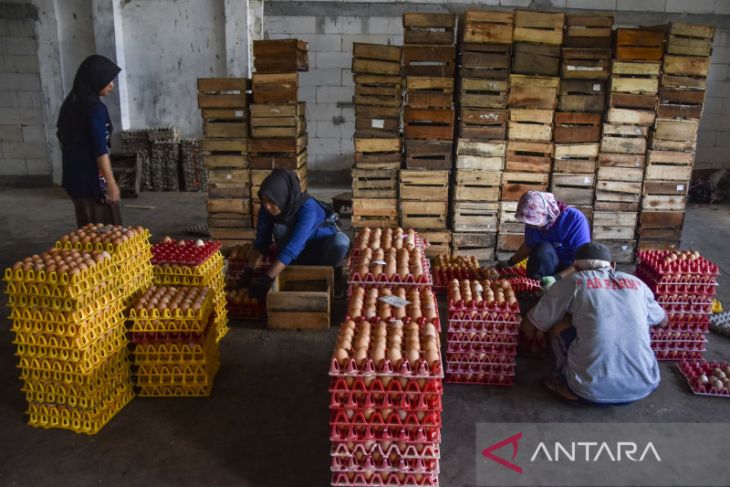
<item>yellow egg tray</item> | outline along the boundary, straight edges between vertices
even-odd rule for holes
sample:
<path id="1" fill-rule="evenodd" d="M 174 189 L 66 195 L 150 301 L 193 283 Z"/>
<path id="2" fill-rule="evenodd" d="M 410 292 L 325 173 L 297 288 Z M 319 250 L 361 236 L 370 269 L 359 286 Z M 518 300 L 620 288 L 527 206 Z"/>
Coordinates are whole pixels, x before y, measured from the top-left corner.
<path id="1" fill-rule="evenodd" d="M 8 285 L 8 299 L 16 302 L 22 296 L 26 297 L 49 298 L 61 308 L 75 308 L 82 307 L 96 300 L 99 296 L 104 294 L 111 295 L 120 295 L 120 290 L 126 276 L 120 275 L 115 275 L 97 283 L 91 288 L 87 289 L 83 293 L 72 296 L 63 294 L 59 288 L 35 283 L 18 283 L 15 285 Z"/>
<path id="2" fill-rule="evenodd" d="M 105 425 L 134 398 L 134 393 L 131 387 L 125 387 L 120 389 L 104 401 L 103 405 L 87 409 L 82 409 L 44 403 L 30 403 L 26 412 L 29 416 L 28 424 L 33 427 L 66 429 L 79 433 L 94 435 Z"/>
<path id="3" fill-rule="evenodd" d="M 164 385 L 155 386 L 157 385 L 139 387 L 138 389 L 137 396 L 142 397 L 207 397 L 211 394 L 213 386 L 212 380 L 209 384 L 200 386 Z"/>
<path id="4" fill-rule="evenodd" d="M 217 356 L 217 346 L 215 340 L 215 333 L 208 331 L 202 343 L 151 343 L 137 344 L 133 349 L 132 353 L 134 364 L 138 365 L 181 364 L 192 364 L 203 365 L 213 359 Z"/>
<path id="5" fill-rule="evenodd" d="M 79 310 L 71 311 L 63 311 L 49 308 L 37 307 L 13 307 L 10 312 L 9 319 L 23 324 L 23 329 L 28 332 L 26 322 L 39 322 L 49 325 L 42 328 L 47 333 L 52 333 L 60 336 L 75 337 L 79 335 L 90 322 L 102 319 L 101 315 L 105 314 L 114 315 L 117 310 L 125 308 L 124 303 L 120 298 L 110 299 L 101 296 L 99 302 Z M 33 324 L 33 330 L 38 330 L 37 325 Z"/>
<path id="6" fill-rule="evenodd" d="M 49 273 L 42 269 L 37 271 L 32 269 L 29 270 L 5 268 L 4 279 L 7 283 L 18 282 L 45 284 L 51 285 L 63 289 L 67 289 L 69 294 L 80 294 L 97 283 L 105 280 L 110 276 L 114 274 L 115 269 L 112 259 L 108 258 L 101 262 L 88 267 L 77 274 L 72 275 L 67 272 L 62 273 L 54 271 Z"/>
<path id="7" fill-rule="evenodd" d="M 221 322 L 217 324 L 216 329 L 216 341 L 219 342 L 227 335 L 230 330 L 230 329 L 227 324 L 227 319 L 226 322 Z"/>
<path id="8" fill-rule="evenodd" d="M 194 386 L 207 385 L 211 383 L 219 368 L 219 361 L 217 355 L 214 361 L 203 365 L 187 364 L 140 365 L 134 374 L 135 385 L 142 387 L 148 386 L 171 385 L 177 385 Z"/>
<path id="9" fill-rule="evenodd" d="M 105 383 L 93 389 L 82 388 L 60 383 L 26 382 L 22 389 L 29 403 L 53 403 L 59 405 L 64 405 L 75 408 L 88 409 L 103 405 L 103 401 L 117 389 L 123 387 L 132 387 L 131 377 L 129 367 L 124 367 L 114 376 L 110 377 Z"/>
<path id="10" fill-rule="evenodd" d="M 199 311 L 176 309 L 156 309 L 149 310 L 145 309 L 137 310 L 133 308 L 129 308 L 129 319 L 133 322 L 129 331 L 136 332 L 202 332 L 208 324 L 211 315 L 214 311 L 213 299 L 210 292 L 206 297 L 204 304 Z"/>
<path id="11" fill-rule="evenodd" d="M 224 280 L 223 270 L 224 268 L 224 260 L 219 251 L 199 266 L 165 265 L 154 265 L 155 284 L 160 285 L 211 286 L 219 276 Z"/>
<path id="12" fill-rule="evenodd" d="M 53 326 L 46 327 L 47 323 L 39 322 L 14 322 L 11 329 L 15 334 L 14 345 L 36 346 L 65 349 L 78 350 L 86 348 L 95 342 L 101 339 L 111 330 L 115 328 L 124 328 L 125 318 L 121 311 L 116 314 L 107 316 L 101 315 L 99 320 L 91 322 L 86 326 L 81 327 L 81 333 L 71 337 L 54 334 Z"/>
<path id="13" fill-rule="evenodd" d="M 121 286 L 119 293 L 124 299 L 128 306 L 132 304 L 137 299 L 129 299 L 132 298 L 139 298 L 135 295 L 140 291 L 144 291 L 152 286 L 153 278 L 151 268 L 147 271 L 145 271 Z"/>
<path id="14" fill-rule="evenodd" d="M 60 358 L 51 358 L 47 355 L 43 356 L 32 356 L 16 353 L 19 358 L 18 368 L 40 370 L 80 375 L 88 374 L 121 348 L 126 348 L 127 343 L 126 338 L 123 333 L 117 335 L 113 335 L 109 340 L 103 340 L 94 345 L 93 353 L 87 353 L 80 357 L 79 361 L 72 361 Z"/>
<path id="15" fill-rule="evenodd" d="M 108 358 L 88 373 L 82 374 L 75 371 L 31 369 L 22 369 L 19 378 L 27 383 L 34 382 L 51 382 L 60 384 L 73 385 L 82 388 L 92 389 L 109 380 L 114 374 L 118 367 L 122 367 L 128 370 L 130 364 L 128 359 L 129 353 L 125 346 L 114 353 Z"/>
<path id="16" fill-rule="evenodd" d="M 106 251 L 112 254 L 118 254 L 122 255 L 131 253 L 135 253 L 151 245 L 149 241 L 150 235 L 150 231 L 146 229 L 141 233 L 123 243 L 115 245 L 111 243 L 104 244 L 98 243 L 98 244 L 78 242 L 75 243 L 62 241 L 66 235 L 62 236 L 59 240 L 55 242 L 55 248 L 64 249 L 72 249 L 88 251 Z"/>
<path id="17" fill-rule="evenodd" d="M 45 308 L 58 311 L 67 312 L 78 311 L 84 313 L 92 313 L 100 307 L 104 307 L 109 303 L 122 296 L 120 290 L 120 279 L 117 277 L 114 282 L 109 281 L 100 286 L 98 290 L 90 292 L 78 298 L 63 298 L 25 294 L 8 296 L 8 307 L 12 308 L 16 307 L 27 308 Z"/>

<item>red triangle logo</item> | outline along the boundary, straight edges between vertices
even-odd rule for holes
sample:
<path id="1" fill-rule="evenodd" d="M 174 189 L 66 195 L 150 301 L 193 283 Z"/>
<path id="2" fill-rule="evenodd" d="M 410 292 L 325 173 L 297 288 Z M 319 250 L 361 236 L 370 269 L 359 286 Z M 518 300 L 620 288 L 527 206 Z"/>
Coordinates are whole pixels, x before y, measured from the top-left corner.
<path id="1" fill-rule="evenodd" d="M 483 456 L 499 464 L 520 474 L 523 474 L 523 469 L 519 466 L 511 462 L 515 460 L 518 453 L 519 441 L 523 437 L 522 431 L 518 433 L 493 444 L 482 451 Z M 511 461 L 495 455 L 493 452 L 502 448 L 510 444 L 511 444 L 513 451 Z"/>

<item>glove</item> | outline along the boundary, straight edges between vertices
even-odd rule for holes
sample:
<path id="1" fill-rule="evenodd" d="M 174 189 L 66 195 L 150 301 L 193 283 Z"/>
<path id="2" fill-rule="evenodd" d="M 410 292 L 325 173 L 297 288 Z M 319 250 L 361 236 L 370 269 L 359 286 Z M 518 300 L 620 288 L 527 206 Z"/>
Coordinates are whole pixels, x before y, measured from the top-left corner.
<path id="1" fill-rule="evenodd" d="M 556 277 L 554 276 L 546 276 L 541 279 L 541 283 L 543 288 L 546 291 L 550 289 L 557 281 Z"/>
<path id="2" fill-rule="evenodd" d="M 247 288 L 251 286 L 253 274 L 253 269 L 249 266 L 245 267 L 238 280 L 238 287 L 239 289 L 243 288 Z"/>
<path id="3" fill-rule="evenodd" d="M 274 281 L 274 279 L 265 274 L 255 280 L 254 280 L 249 289 L 249 296 L 259 300 L 263 300 L 271 287 Z"/>
<path id="4" fill-rule="evenodd" d="M 508 268 L 512 267 L 509 260 L 501 260 L 497 262 L 496 267 L 498 269 Z"/>

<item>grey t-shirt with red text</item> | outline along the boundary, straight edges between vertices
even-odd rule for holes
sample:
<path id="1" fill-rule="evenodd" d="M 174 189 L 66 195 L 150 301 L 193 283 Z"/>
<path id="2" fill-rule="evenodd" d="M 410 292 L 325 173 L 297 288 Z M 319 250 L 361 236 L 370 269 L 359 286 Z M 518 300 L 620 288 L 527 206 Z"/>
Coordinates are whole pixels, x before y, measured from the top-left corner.
<path id="1" fill-rule="evenodd" d="M 660 382 L 658 364 L 650 345 L 650 327 L 660 324 L 665 316 L 665 312 L 655 300 L 652 292 L 643 282 L 634 276 L 608 268 L 596 270 L 579 271 L 557 282 L 528 314 L 529 320 L 540 330 L 547 331 L 567 314 L 572 314 L 572 323 L 576 330 L 576 337 L 569 348 L 564 374 L 568 384 L 575 394 L 585 399 L 597 402 L 629 402 L 648 396 Z"/>

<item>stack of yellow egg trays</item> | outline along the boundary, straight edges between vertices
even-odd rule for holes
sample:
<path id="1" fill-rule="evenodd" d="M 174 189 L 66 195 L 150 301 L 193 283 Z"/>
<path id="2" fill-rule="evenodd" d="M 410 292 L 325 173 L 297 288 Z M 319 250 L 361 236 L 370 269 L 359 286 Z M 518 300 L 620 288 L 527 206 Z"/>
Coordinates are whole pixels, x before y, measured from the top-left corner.
<path id="1" fill-rule="evenodd" d="M 133 349 L 134 374 L 139 397 L 158 397 L 209 396 L 212 390 L 214 378 L 220 366 L 219 350 L 216 338 L 215 311 L 214 298 L 210 293 L 199 311 L 175 309 L 129 309 L 132 341 L 135 345 Z"/>
<path id="2" fill-rule="evenodd" d="M 228 314 L 226 302 L 224 259 L 219 249 L 202 263 L 195 266 L 191 265 L 167 264 L 153 266 L 154 270 L 154 285 L 209 287 L 214 294 L 215 328 L 216 341 L 220 342 L 229 331 L 228 322 Z"/>

